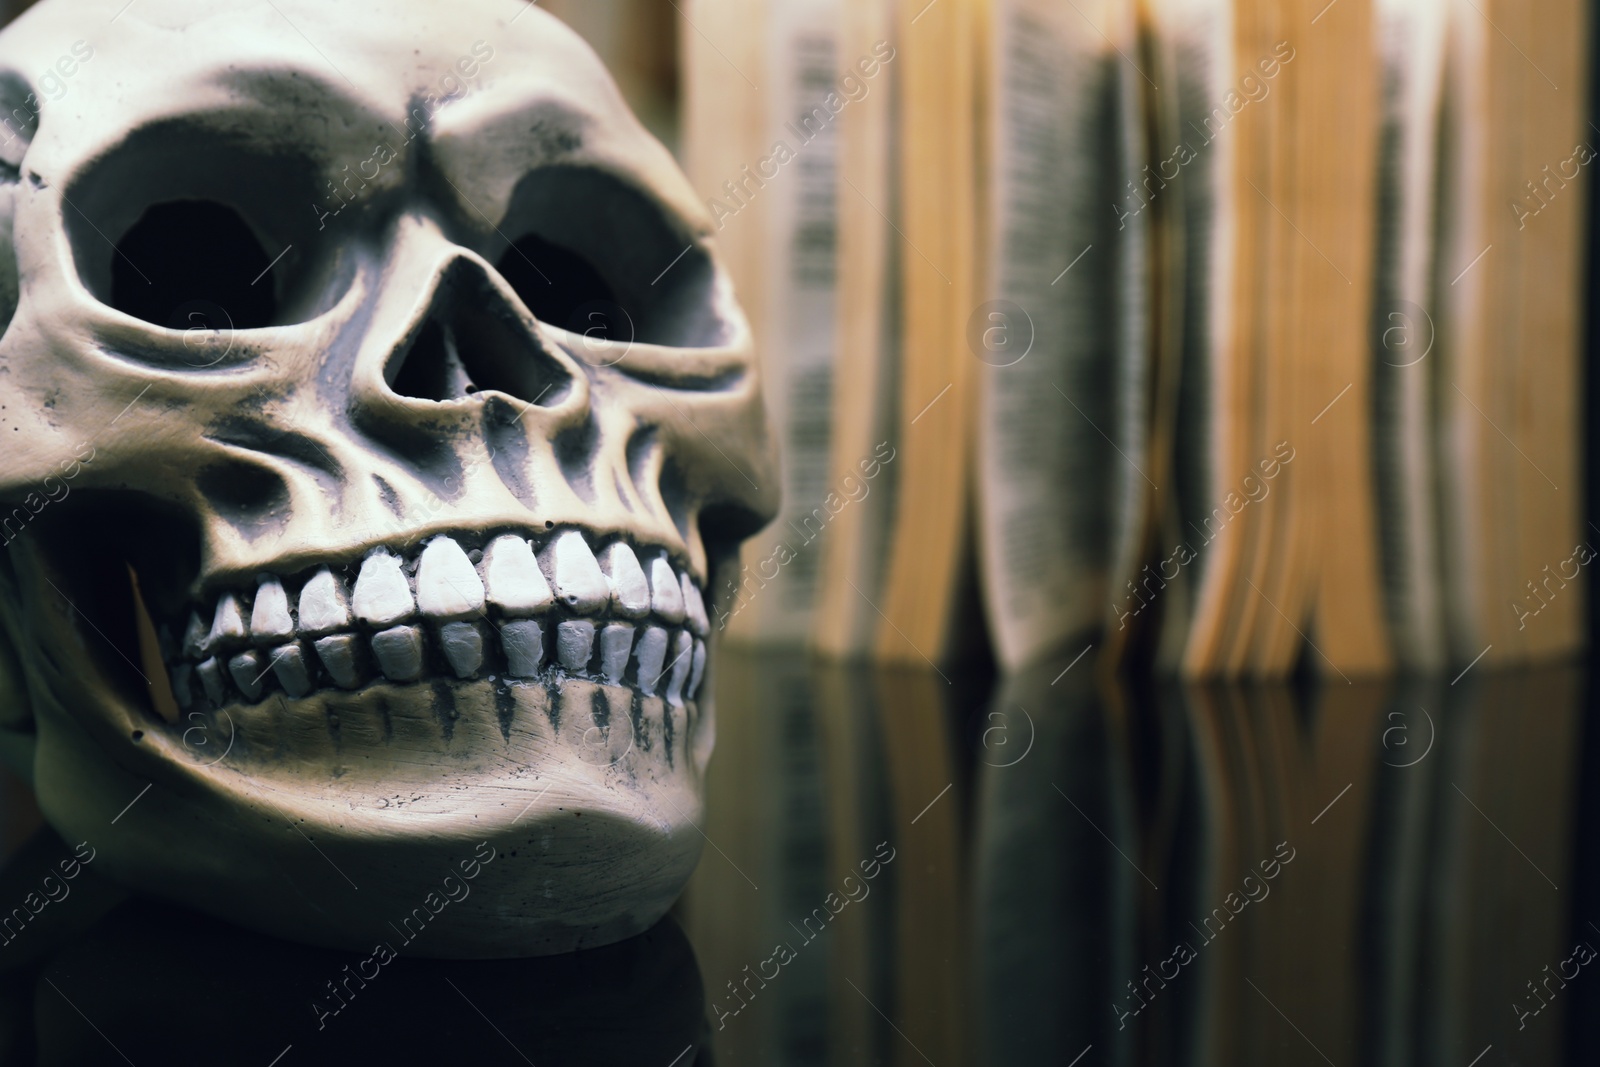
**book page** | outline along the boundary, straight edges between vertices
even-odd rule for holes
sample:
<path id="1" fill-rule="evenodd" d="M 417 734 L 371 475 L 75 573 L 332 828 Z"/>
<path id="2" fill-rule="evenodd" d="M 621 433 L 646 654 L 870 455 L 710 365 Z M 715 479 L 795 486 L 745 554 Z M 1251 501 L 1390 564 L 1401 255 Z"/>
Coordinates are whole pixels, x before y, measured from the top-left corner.
<path id="1" fill-rule="evenodd" d="M 1196 602 L 1212 558 L 1204 548 L 1216 532 L 1205 527 L 1213 508 L 1227 492 L 1214 425 L 1221 367 L 1231 335 L 1234 216 L 1230 195 L 1232 138 L 1212 110 L 1230 89 L 1234 70 L 1231 6 L 1224 0 L 1167 0 L 1157 6 L 1155 30 L 1171 51 L 1175 92 L 1156 93 L 1156 106 L 1176 111 L 1176 137 L 1156 166 L 1159 176 L 1172 175 L 1181 226 L 1181 351 L 1171 476 L 1175 502 L 1158 539 L 1156 573 L 1162 583 L 1158 605 L 1162 625 L 1156 659 L 1162 670 L 1175 671 L 1181 662 Z M 1149 589 L 1132 601 L 1126 589 L 1116 591 L 1119 626 L 1124 612 L 1143 623 Z"/>
<path id="2" fill-rule="evenodd" d="M 1131 151 L 1123 128 L 1124 59 L 1107 41 L 1122 32 L 1115 2 L 1074 9 L 1032 0 L 996 4 L 993 71 L 991 200 L 988 223 L 991 246 L 986 300 L 969 325 L 969 341 L 982 365 L 977 434 L 980 556 L 988 617 L 1001 663 L 1016 667 L 1097 623 L 1108 611 L 1107 573 L 1118 534 L 1128 523 L 1123 497 L 1130 478 L 1144 485 L 1138 457 L 1142 447 L 1122 434 L 1131 420 L 1114 385 L 1125 361 L 1145 358 L 1129 325 L 1146 310 L 1129 308 L 1129 258 L 1143 247 L 1143 202 L 1124 162 Z"/>
<path id="3" fill-rule="evenodd" d="M 838 202 L 837 353 L 834 377 L 832 455 L 829 485 L 847 498 L 822 541 L 822 576 L 814 629 L 814 646 L 830 656 L 853 657 L 869 655 L 880 619 L 873 605 L 879 601 L 886 578 L 898 480 L 899 332 L 901 238 L 897 232 L 895 105 L 898 56 L 892 44 L 894 10 L 892 0 L 852 0 L 842 11 L 841 69 L 849 71 L 851 104 L 839 117 Z"/>
<path id="4" fill-rule="evenodd" d="M 1442 669 L 1445 656 L 1438 515 L 1441 506 L 1434 449 L 1440 427 L 1435 408 L 1440 360 L 1434 354 L 1433 284 L 1438 128 L 1443 79 L 1444 5 L 1413 0 L 1379 0 L 1375 10 L 1382 81 L 1378 170 L 1378 222 L 1371 335 L 1374 467 L 1385 609 L 1399 664 L 1418 669 Z"/>
<path id="5" fill-rule="evenodd" d="M 779 436 L 784 501 L 777 521 L 743 547 L 738 603 L 729 630 L 733 638 L 800 643 L 809 637 L 822 559 L 820 542 L 844 498 L 828 489 L 835 339 L 835 279 L 837 212 L 837 118 L 850 101 L 839 85 L 838 0 L 787 0 L 769 7 L 765 88 L 767 134 L 764 150 L 735 176 L 727 201 L 736 213 L 763 212 L 766 247 L 763 262 L 765 321 L 758 337 L 768 408 Z"/>
<path id="6" fill-rule="evenodd" d="M 899 248 L 900 348 L 895 512 L 887 580 L 874 608 L 880 617 L 875 648 L 879 658 L 902 663 L 938 662 L 965 650 L 981 631 L 963 600 L 975 577 L 972 559 L 972 429 L 978 365 L 967 346 L 964 332 L 979 290 L 978 183 L 983 178 L 979 68 L 989 39 L 985 0 L 941 0 L 918 9 L 909 3 L 895 5 L 897 164 L 897 232 Z"/>

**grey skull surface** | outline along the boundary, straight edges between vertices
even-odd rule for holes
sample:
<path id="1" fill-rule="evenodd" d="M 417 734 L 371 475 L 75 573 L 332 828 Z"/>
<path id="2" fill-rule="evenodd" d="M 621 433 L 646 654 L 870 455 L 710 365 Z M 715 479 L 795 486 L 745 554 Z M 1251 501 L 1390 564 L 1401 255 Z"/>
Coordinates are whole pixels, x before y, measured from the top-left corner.
<path id="1" fill-rule="evenodd" d="M 84 3 L 45 0 L 0 35 L 0 446 L 0 733 L 8 761 L 31 776 L 47 820 L 121 882 L 282 936 L 338 946 L 452 956 L 535 955 L 608 942 L 645 929 L 669 908 L 700 855 L 701 782 L 715 733 L 706 677 L 716 570 L 776 509 L 774 468 L 748 326 L 711 251 L 709 222 L 669 156 L 635 121 L 593 52 L 553 17 L 514 0 L 386 3 L 149 0 Z"/>

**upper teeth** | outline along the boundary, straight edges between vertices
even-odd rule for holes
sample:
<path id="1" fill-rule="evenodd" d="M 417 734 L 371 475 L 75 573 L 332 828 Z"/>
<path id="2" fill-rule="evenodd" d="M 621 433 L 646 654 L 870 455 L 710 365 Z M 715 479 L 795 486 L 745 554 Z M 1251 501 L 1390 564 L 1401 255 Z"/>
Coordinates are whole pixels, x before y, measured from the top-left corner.
<path id="1" fill-rule="evenodd" d="M 576 531 L 567 531 L 556 536 L 541 552 L 541 562 L 546 572 L 550 574 L 556 597 L 579 614 L 597 613 L 610 599 L 610 589 L 595 557 L 584 538 Z"/>
<path id="2" fill-rule="evenodd" d="M 417 602 L 422 614 L 439 619 L 468 616 L 482 612 L 485 601 L 484 585 L 466 554 L 452 537 L 440 536 L 432 540 L 423 551 L 417 573 Z"/>
<path id="3" fill-rule="evenodd" d="M 362 620 L 375 627 L 382 627 L 410 617 L 415 612 L 416 604 L 406 578 L 401 569 L 401 560 L 382 549 L 377 549 L 364 560 L 355 584 L 353 602 L 356 615 Z"/>
<path id="4" fill-rule="evenodd" d="M 647 695 L 661 694 L 674 703 L 693 698 L 701 679 L 709 627 L 700 586 L 656 549 L 644 565 L 628 543 L 614 540 L 596 556 L 582 532 L 564 529 L 548 537 L 541 549 L 519 534 L 502 534 L 489 542 L 477 565 L 454 536 L 429 539 L 412 564 L 382 546 L 362 560 L 352 589 L 326 565 L 308 576 L 294 598 L 279 576 L 263 576 L 248 606 L 233 590 L 220 594 L 209 625 L 192 611 L 171 676 L 177 698 L 184 707 L 192 702 L 191 676 L 215 704 L 225 703 L 231 686 L 250 700 L 260 699 L 270 677 L 293 697 L 317 687 L 317 662 L 330 683 L 349 689 L 366 684 L 366 651 L 391 681 L 414 681 L 425 672 L 429 633 L 445 667 L 457 677 L 470 678 L 485 668 L 489 641 L 499 647 L 506 675 L 525 677 L 558 664 L 565 673 L 590 673 L 613 685 L 620 683 L 632 657 L 637 685 Z"/>
<path id="5" fill-rule="evenodd" d="M 651 605 L 651 593 L 644 572 L 631 548 L 626 543 L 618 542 L 604 549 L 599 560 L 600 566 L 610 585 L 613 604 L 619 614 L 632 618 L 643 617 L 649 613 Z"/>
<path id="6" fill-rule="evenodd" d="M 261 583 L 257 592 L 250 622 L 250 634 L 257 639 L 265 638 L 288 639 L 293 633 L 293 621 L 290 613 L 287 596 L 281 583 L 275 578 L 269 578 Z"/>
<path id="7" fill-rule="evenodd" d="M 509 615 L 530 614 L 546 610 L 554 604 L 554 597 L 535 559 L 530 542 L 516 535 L 505 535 L 492 542 L 484 557 L 484 574 L 489 602 Z"/>
<path id="8" fill-rule="evenodd" d="M 301 590 L 299 601 L 299 620 L 300 632 L 312 635 L 347 629 L 351 623 L 351 614 L 343 583 L 324 566 L 308 580 Z"/>
<path id="9" fill-rule="evenodd" d="M 651 563 L 650 578 L 652 597 L 652 607 L 655 613 L 669 622 L 680 623 L 684 620 L 684 603 L 680 582 L 665 558 L 658 557 Z"/>

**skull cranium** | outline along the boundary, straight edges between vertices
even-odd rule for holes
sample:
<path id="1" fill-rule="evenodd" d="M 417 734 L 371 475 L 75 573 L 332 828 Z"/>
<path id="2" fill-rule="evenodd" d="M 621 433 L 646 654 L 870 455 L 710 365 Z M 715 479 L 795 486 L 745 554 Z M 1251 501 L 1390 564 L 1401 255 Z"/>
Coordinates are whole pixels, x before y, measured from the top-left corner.
<path id="1" fill-rule="evenodd" d="M 748 326 L 711 251 L 709 222 L 668 155 L 634 120 L 594 54 L 554 18 L 513 0 L 365 5 L 147 0 L 90 5 L 45 0 L 0 35 L 0 227 L 0 538 L 0 713 L 6 753 L 31 772 L 47 819 L 123 882 L 283 936 L 362 949 L 426 923 L 425 955 L 528 955 L 606 942 L 643 929 L 669 907 L 699 854 L 700 783 L 714 733 L 704 674 L 713 573 L 775 511 L 775 481 Z"/>

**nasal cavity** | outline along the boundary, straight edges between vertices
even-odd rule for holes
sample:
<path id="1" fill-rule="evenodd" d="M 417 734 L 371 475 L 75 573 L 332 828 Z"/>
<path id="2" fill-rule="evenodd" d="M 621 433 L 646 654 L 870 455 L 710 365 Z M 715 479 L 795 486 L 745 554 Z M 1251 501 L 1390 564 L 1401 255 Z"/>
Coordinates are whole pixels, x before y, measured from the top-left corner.
<path id="1" fill-rule="evenodd" d="M 572 386 L 572 377 L 541 339 L 536 327 L 522 319 L 515 306 L 497 291 L 482 268 L 469 260 L 457 260 L 441 278 L 428 313 L 415 333 L 394 352 L 384 371 L 389 386 L 399 395 L 433 401 L 458 400 L 484 390 L 495 390 L 538 406 L 549 407 L 560 403 Z"/>

